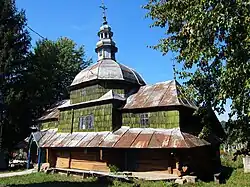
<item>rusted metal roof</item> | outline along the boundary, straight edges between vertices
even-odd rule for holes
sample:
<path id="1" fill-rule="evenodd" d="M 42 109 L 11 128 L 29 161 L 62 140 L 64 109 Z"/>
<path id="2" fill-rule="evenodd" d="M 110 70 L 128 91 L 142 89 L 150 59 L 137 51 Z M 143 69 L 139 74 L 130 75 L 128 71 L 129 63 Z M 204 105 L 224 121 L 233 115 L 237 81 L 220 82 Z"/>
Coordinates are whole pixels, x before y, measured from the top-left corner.
<path id="1" fill-rule="evenodd" d="M 78 74 L 76 76 L 71 85 L 72 86 L 73 86 L 86 82 L 93 80 L 122 80 L 133 83 L 141 85 L 145 85 L 145 83 L 141 76 L 136 72 L 134 70 L 111 59 L 106 59 L 98 62 L 88 67 L 83 70 Z"/>
<path id="2" fill-rule="evenodd" d="M 88 132 L 66 133 L 57 133 L 56 130 L 47 130 L 40 132 L 36 132 L 32 134 L 34 139 L 40 147 L 91 147 L 114 148 L 189 148 L 210 145 L 209 143 L 193 135 L 187 133 L 181 132 L 179 128 L 167 129 L 140 128 L 139 128 L 122 127 L 114 132 L 104 131 L 106 132 Z"/>
<path id="3" fill-rule="evenodd" d="M 42 121 L 52 119 L 58 119 L 59 117 L 59 112 L 58 108 L 61 107 L 62 107 L 67 104 L 69 104 L 70 100 L 61 100 L 63 101 L 56 102 L 56 103 L 52 105 L 52 107 L 47 110 L 46 111 L 43 115 L 43 116 L 37 119 L 38 121 Z"/>
<path id="4" fill-rule="evenodd" d="M 181 85 L 176 81 L 174 80 L 170 80 L 172 81 L 161 82 L 163 83 L 157 83 L 153 85 L 149 85 L 143 86 L 140 88 L 138 92 L 128 97 L 126 105 L 125 104 L 124 109 L 134 109 L 145 108 L 160 107 L 173 106 L 177 106 L 181 105 L 197 109 L 197 107 L 194 103 L 194 102 L 189 100 L 183 96 L 180 89 Z"/>

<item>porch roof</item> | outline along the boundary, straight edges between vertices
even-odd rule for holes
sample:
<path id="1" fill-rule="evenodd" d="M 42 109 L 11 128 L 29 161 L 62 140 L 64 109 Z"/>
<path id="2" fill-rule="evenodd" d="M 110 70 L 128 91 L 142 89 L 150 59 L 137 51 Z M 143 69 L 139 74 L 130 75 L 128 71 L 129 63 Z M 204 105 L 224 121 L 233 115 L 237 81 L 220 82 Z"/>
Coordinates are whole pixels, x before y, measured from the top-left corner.
<path id="1" fill-rule="evenodd" d="M 203 146 L 210 145 L 210 143 L 195 136 L 187 133 L 181 132 L 179 128 L 167 129 L 140 128 L 133 128 L 122 126 L 121 128 L 113 132 L 85 132 L 63 133 L 59 133 L 57 129 L 51 129 L 32 133 L 33 139 L 39 147 L 50 148 L 48 147 L 63 148 L 72 147 L 92 148 L 96 147 L 103 148 L 190 148 Z"/>

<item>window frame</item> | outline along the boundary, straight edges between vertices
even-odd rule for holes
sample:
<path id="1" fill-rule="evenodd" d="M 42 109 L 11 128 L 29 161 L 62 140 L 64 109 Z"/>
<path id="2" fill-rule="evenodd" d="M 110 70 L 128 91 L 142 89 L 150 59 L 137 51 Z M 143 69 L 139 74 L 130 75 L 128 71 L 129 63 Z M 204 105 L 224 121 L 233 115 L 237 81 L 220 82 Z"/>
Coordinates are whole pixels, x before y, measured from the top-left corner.
<path id="1" fill-rule="evenodd" d="M 92 114 L 91 114 L 84 116 L 80 116 L 79 119 L 79 124 L 78 126 L 79 130 L 93 130 L 94 128 L 94 115 Z"/>
<path id="2" fill-rule="evenodd" d="M 142 128 L 146 128 L 150 127 L 149 117 L 149 113 L 141 113 L 140 116 L 140 127 Z"/>

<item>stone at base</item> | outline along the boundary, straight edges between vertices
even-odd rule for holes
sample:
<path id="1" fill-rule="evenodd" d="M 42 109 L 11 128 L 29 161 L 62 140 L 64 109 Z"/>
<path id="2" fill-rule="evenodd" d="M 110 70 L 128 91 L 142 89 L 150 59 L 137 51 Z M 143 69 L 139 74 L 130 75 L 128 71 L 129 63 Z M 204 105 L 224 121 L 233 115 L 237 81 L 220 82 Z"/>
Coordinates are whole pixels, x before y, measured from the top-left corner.
<path id="1" fill-rule="evenodd" d="M 50 164 L 48 163 L 43 163 L 41 167 L 41 171 L 46 172 L 48 172 L 46 171 L 50 168 Z"/>
<path id="2" fill-rule="evenodd" d="M 186 179 L 177 179 L 176 178 L 175 183 L 179 184 L 183 184 L 186 183 Z"/>
<path id="3" fill-rule="evenodd" d="M 5 158 L 5 153 L 4 152 L 0 152 L 0 170 L 4 170 L 8 169 L 8 163 L 6 159 Z"/>
<path id="4" fill-rule="evenodd" d="M 197 176 L 187 176 L 189 175 L 181 177 L 186 180 L 187 183 L 195 183 L 197 179 Z"/>
<path id="5" fill-rule="evenodd" d="M 250 156 L 246 155 L 248 156 L 243 157 L 244 173 L 250 173 Z"/>
<path id="6" fill-rule="evenodd" d="M 214 182 L 218 184 L 220 184 L 221 180 L 221 173 L 217 173 L 215 174 L 214 175 Z"/>

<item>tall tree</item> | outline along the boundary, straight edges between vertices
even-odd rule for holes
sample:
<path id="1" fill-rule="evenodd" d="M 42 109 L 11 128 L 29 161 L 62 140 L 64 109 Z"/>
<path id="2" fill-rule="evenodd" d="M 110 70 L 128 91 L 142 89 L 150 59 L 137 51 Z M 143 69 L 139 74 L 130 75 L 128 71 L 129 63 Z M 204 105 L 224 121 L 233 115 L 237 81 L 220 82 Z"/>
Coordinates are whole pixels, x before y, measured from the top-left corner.
<path id="1" fill-rule="evenodd" d="M 26 71 L 28 64 L 26 57 L 29 51 L 30 43 L 30 38 L 28 33 L 25 28 L 26 22 L 25 14 L 23 10 L 18 11 L 15 4 L 15 0 L 0 0 L 0 83 L 2 99 L 1 111 L 0 131 L 3 130 L 3 143 L 0 139 L 0 151 L 3 146 L 2 142 L 6 148 L 10 137 L 14 137 L 15 133 L 25 130 L 17 125 L 26 117 L 22 115 L 22 109 L 16 110 L 22 102 L 23 98 L 23 91 L 19 84 L 23 84 L 23 73 Z"/>
<path id="2" fill-rule="evenodd" d="M 77 46 L 75 42 L 67 38 L 59 38 L 57 41 L 45 40 L 38 41 L 34 50 L 30 57 L 32 62 L 29 67 L 26 75 L 28 82 L 27 86 L 27 90 L 29 90 L 29 98 L 32 111 L 33 119 L 38 117 L 49 107 L 55 102 L 67 98 L 69 94 L 68 88 L 71 83 L 76 75 L 82 69 L 88 66 L 91 62 L 91 60 L 86 60 L 85 57 L 84 46 Z"/>
<path id="3" fill-rule="evenodd" d="M 234 137 L 238 137 L 238 141 L 246 143 L 250 146 L 250 127 L 249 123 L 250 113 L 250 21 L 250 5 L 249 0 L 233 0 L 229 1 L 207 0 L 150 0 L 144 7 L 148 12 L 147 16 L 154 20 L 152 27 L 160 27 L 166 30 L 166 34 L 154 48 L 159 50 L 165 55 L 169 50 L 176 54 L 176 61 L 180 63 L 181 69 L 178 76 L 183 79 L 188 87 L 192 90 L 192 95 L 198 102 L 202 106 L 210 108 L 211 107 L 220 114 L 225 112 L 225 104 L 228 99 L 232 101 L 229 124 L 230 130 L 229 132 L 233 132 Z"/>

